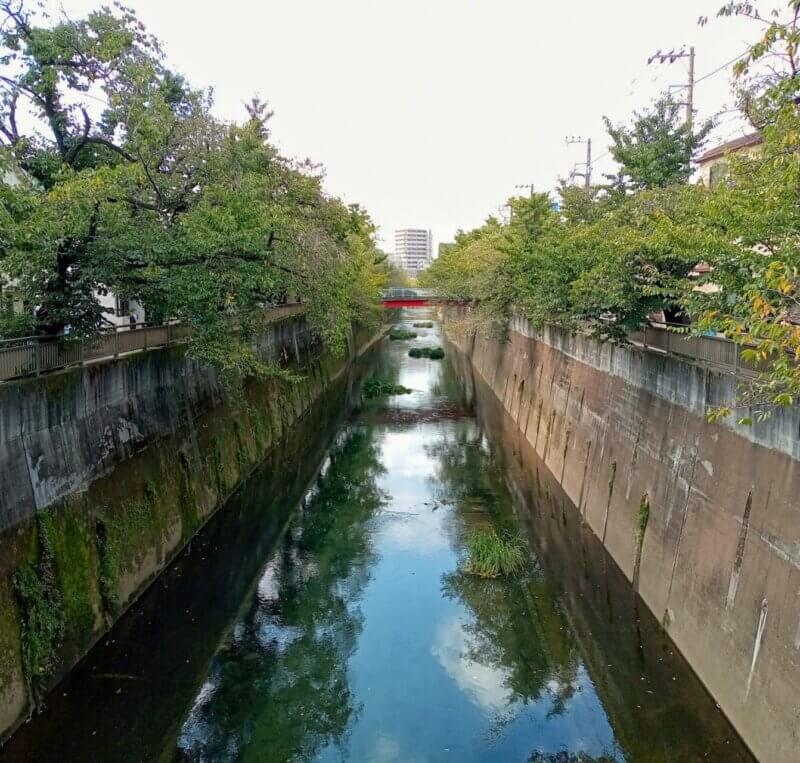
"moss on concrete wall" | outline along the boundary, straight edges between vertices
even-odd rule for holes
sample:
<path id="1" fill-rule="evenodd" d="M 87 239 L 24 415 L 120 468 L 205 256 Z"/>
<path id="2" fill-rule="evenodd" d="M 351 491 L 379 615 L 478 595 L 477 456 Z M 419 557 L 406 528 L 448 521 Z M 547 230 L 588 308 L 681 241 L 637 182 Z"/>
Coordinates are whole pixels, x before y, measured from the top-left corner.
<path id="1" fill-rule="evenodd" d="M 45 695 L 106 631 L 239 485 L 351 360 L 323 354 L 305 356 L 299 381 L 266 380 L 250 383 L 241 398 L 198 411 L 190 410 L 183 426 L 168 434 L 140 444 L 137 451 L 105 475 L 0 535 L 0 623 L 0 736 L 6 735 L 33 711 Z M 30 383 L 41 393 L 44 384 L 49 407 L 58 407 L 61 393 L 74 398 L 77 373 Z M 164 363 L 186 363 L 173 351 L 164 354 Z M 152 357 L 142 356 L 140 362 L 153 363 Z"/>

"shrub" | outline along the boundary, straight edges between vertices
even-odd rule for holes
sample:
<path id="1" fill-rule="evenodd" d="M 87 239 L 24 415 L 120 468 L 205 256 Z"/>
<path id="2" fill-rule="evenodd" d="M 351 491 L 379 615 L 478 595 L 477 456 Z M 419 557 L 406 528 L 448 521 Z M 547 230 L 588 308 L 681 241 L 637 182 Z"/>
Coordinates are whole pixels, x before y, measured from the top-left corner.
<path id="1" fill-rule="evenodd" d="M 414 348 L 410 349 L 408 355 L 413 358 L 427 358 L 437 360 L 443 358 L 445 354 L 443 349 L 440 347 L 422 347 L 420 348 Z"/>
<path id="2" fill-rule="evenodd" d="M 373 376 L 366 381 L 363 388 L 363 394 L 366 399 L 371 399 L 381 396 L 409 394 L 413 391 L 403 386 L 378 377 Z"/>
<path id="3" fill-rule="evenodd" d="M 504 575 L 518 574 L 525 567 L 525 549 L 522 541 L 518 536 L 509 534 L 498 535 L 494 530 L 479 530 L 473 532 L 467 541 L 468 559 L 465 566 L 466 572 L 485 578 L 494 578 Z"/>
<path id="4" fill-rule="evenodd" d="M 391 340 L 408 340 L 413 339 L 417 337 L 417 333 L 401 329 L 393 328 L 388 335 Z"/>

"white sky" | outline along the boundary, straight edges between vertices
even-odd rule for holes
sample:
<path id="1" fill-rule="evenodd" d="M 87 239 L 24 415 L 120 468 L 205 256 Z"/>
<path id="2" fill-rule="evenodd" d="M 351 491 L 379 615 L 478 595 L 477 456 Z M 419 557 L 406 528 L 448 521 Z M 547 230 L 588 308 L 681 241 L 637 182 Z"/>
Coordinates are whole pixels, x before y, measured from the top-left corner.
<path id="1" fill-rule="evenodd" d="M 565 146 L 566 135 L 592 136 L 597 157 L 608 147 L 601 116 L 623 121 L 670 85 L 686 82 L 686 63 L 646 66 L 646 58 L 656 50 L 695 44 L 697 51 L 696 75 L 700 77 L 743 52 L 759 31 L 745 21 L 713 18 L 723 0 L 578 0 L 546 3 L 533 0 L 286 0 L 203 2 L 194 0 L 129 0 L 151 32 L 162 38 L 170 64 L 198 86 L 214 86 L 217 113 L 224 118 L 243 118 L 242 103 L 257 93 L 274 107 L 273 137 L 285 154 L 322 163 L 327 169 L 326 190 L 367 208 L 379 226 L 387 249 L 391 249 L 395 227 L 432 227 L 436 242 L 449 240 L 457 228 L 473 228 L 501 206 L 518 184 L 533 183 L 537 190 L 549 190 L 584 157 L 584 146 Z M 697 84 L 696 103 L 700 117 L 714 114 L 731 102 L 728 70 Z M 724 114 L 712 143 L 743 134 L 734 114 Z M 100 4 L 95 0 L 62 0 L 69 14 L 80 15 Z M 595 166 L 596 174 L 613 169 L 607 157 Z M 701 13 L 713 17 L 704 29 L 696 24 Z"/>

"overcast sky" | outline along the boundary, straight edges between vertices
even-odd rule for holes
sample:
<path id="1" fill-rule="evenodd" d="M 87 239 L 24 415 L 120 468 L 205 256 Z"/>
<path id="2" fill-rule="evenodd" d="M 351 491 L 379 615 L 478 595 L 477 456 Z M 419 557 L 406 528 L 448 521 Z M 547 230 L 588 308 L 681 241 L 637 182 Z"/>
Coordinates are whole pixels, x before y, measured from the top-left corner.
<path id="1" fill-rule="evenodd" d="M 273 137 L 286 155 L 312 159 L 326 166 L 326 189 L 347 201 L 363 203 L 377 223 L 390 250 L 395 227 L 431 227 L 436 242 L 449 240 L 458 228 L 472 228 L 497 211 L 518 184 L 533 183 L 537 190 L 549 190 L 583 158 L 584 146 L 565 146 L 565 135 L 591 136 L 597 157 L 607 150 L 602 115 L 621 122 L 669 86 L 686 82 L 686 63 L 647 67 L 646 58 L 656 50 L 696 45 L 698 78 L 742 53 L 759 30 L 743 21 L 713 19 L 721 0 L 578 0 L 548 3 L 532 0 L 282 0 L 203 2 L 196 0 L 128 0 L 151 31 L 162 39 L 171 65 L 197 85 L 212 85 L 215 91 L 218 116 L 242 118 L 242 103 L 257 93 L 274 107 Z M 695 103 L 701 117 L 721 111 L 730 100 L 729 68 L 698 83 Z M 733 114 L 722 114 L 715 142 L 743 134 Z M 70 14 L 82 14 L 100 4 L 91 0 L 63 0 Z M 595 173 L 612 170 L 607 157 L 598 161 Z M 701 13 L 713 17 L 704 29 L 696 24 Z"/>

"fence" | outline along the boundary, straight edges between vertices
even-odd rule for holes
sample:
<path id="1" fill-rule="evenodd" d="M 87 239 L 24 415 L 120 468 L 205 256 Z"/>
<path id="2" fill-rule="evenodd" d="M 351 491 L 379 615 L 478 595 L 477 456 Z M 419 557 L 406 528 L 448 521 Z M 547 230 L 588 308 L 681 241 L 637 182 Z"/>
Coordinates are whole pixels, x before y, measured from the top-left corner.
<path id="1" fill-rule="evenodd" d="M 44 374 L 74 366 L 113 360 L 124 355 L 158 349 L 185 343 L 190 340 L 191 328 L 187 323 L 173 322 L 159 325 L 136 324 L 103 331 L 95 336 L 84 339 L 71 338 L 67 335 L 55 335 L 51 337 L 25 337 L 0 341 L 0 382 Z M 267 309 L 267 321 L 272 322 L 302 314 L 306 308 L 301 304 L 290 304 Z"/>
<path id="2" fill-rule="evenodd" d="M 384 300 L 422 299 L 430 299 L 438 297 L 437 291 L 430 289 L 395 287 L 391 287 L 381 292 L 380 296 Z"/>
<path id="3" fill-rule="evenodd" d="M 630 342 L 645 349 L 672 355 L 736 375 L 753 376 L 766 369 L 766 364 L 754 364 L 741 359 L 741 347 L 725 337 L 713 335 L 689 335 L 685 332 L 688 327 L 675 324 L 663 324 L 648 324 L 640 330 L 629 335 Z M 675 331 L 682 328 L 683 332 Z"/>

